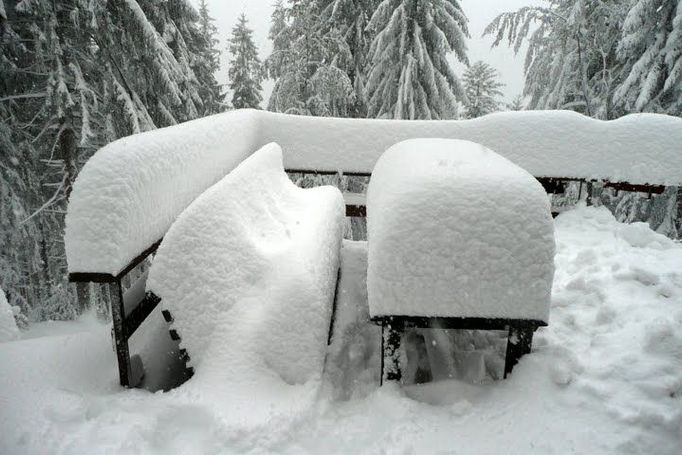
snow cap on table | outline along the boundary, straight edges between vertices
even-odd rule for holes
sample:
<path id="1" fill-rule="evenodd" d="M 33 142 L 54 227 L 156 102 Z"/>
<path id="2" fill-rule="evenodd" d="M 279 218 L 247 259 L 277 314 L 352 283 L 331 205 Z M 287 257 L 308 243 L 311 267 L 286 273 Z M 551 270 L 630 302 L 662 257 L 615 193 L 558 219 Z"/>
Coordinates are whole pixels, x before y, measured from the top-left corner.
<path id="1" fill-rule="evenodd" d="M 371 316 L 399 315 L 412 316 L 475 317 L 548 320 L 553 272 L 554 243 L 553 226 L 548 198 L 541 185 L 527 172 L 506 159 L 479 144 L 460 140 L 434 139 L 417 139 L 402 142 L 390 148 L 377 162 L 368 190 L 368 291 Z"/>
<path id="2" fill-rule="evenodd" d="M 281 148 L 276 144 L 269 144 L 255 153 L 193 202 L 174 223 L 160 246 L 149 275 L 147 288 L 162 298 L 161 305 L 171 313 L 178 333 L 195 369 L 195 380 L 233 391 L 232 400 L 249 399 L 252 392 L 262 394 L 286 385 L 303 383 L 321 373 L 325 352 L 337 274 L 344 210 L 343 199 L 338 189 L 329 186 L 303 190 L 294 185 L 283 170 Z M 247 387 L 251 392 L 238 388 L 237 384 Z"/>

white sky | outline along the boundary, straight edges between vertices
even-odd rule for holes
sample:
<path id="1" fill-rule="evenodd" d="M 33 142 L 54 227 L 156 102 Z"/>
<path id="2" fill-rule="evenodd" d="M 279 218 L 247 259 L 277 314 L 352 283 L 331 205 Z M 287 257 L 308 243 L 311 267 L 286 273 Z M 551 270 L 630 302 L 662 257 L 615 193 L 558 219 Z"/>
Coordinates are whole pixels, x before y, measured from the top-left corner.
<path id="1" fill-rule="evenodd" d="M 480 38 L 484 28 L 497 14 L 524 6 L 541 3 L 541 0 L 461 0 L 461 4 L 468 18 L 471 37 L 467 44 L 470 61 L 482 60 L 490 64 L 500 72 L 501 80 L 505 85 L 502 90 L 507 101 L 511 101 L 515 96 L 521 93 L 523 85 L 523 57 L 526 49 L 522 49 L 517 56 L 505 45 L 491 50 L 492 37 Z M 267 38 L 270 22 L 273 0 L 207 0 L 210 13 L 215 19 L 220 34 L 221 46 L 223 53 L 222 70 L 218 77 L 220 83 L 227 84 L 227 60 L 226 41 L 239 15 L 243 12 L 247 15 L 251 27 L 254 31 L 254 38 L 260 50 L 261 59 L 267 57 L 271 50 L 271 44 Z M 272 88 L 272 81 L 265 81 L 264 86 L 265 94 L 264 98 L 267 99 Z M 464 70 L 462 65 L 454 64 L 459 74 Z M 193 4 L 198 5 L 198 0 L 189 0 Z"/>

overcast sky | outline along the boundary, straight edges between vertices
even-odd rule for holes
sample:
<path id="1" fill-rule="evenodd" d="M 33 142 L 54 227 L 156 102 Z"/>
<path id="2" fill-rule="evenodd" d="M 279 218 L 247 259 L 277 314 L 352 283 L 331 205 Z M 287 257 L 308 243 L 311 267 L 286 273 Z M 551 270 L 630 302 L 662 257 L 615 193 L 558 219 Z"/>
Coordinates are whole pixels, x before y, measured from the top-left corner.
<path id="1" fill-rule="evenodd" d="M 461 4 L 469 20 L 471 39 L 467 42 L 470 61 L 482 60 L 490 64 L 500 72 L 500 79 L 506 85 L 502 90 L 507 101 L 511 101 L 515 96 L 521 93 L 523 85 L 523 73 L 522 69 L 524 49 L 517 56 L 505 45 L 491 50 L 492 37 L 481 38 L 481 35 L 486 25 L 499 13 L 516 9 L 523 6 L 541 3 L 541 0 L 461 0 Z M 222 70 L 219 76 L 219 83 L 227 84 L 227 62 L 226 41 L 239 15 L 244 12 L 247 16 L 254 31 L 255 40 L 260 50 L 261 59 L 267 57 L 271 50 L 271 44 L 267 38 L 273 0 L 207 0 L 210 13 L 215 19 L 220 35 L 223 58 Z M 272 88 L 272 81 L 267 81 L 264 85 L 266 100 Z M 454 64 L 460 75 L 463 70 L 462 65 Z M 190 0 L 193 4 L 198 5 L 198 0 Z"/>

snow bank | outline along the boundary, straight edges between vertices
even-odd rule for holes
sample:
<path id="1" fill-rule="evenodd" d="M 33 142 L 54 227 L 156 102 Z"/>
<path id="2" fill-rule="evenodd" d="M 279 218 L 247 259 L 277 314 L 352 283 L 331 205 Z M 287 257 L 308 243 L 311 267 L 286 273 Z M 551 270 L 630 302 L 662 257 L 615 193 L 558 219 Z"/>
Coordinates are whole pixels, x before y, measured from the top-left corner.
<path id="1" fill-rule="evenodd" d="M 348 287 L 339 313 L 335 342 L 339 342 L 329 360 L 346 375 L 333 381 L 344 401 L 337 401 L 319 393 L 316 410 L 302 418 L 271 422 L 265 427 L 243 431 L 224 418 L 225 412 L 241 413 L 192 381 L 168 394 L 122 389 L 117 383 L 116 356 L 111 347 L 110 325 L 99 325 L 86 332 L 78 325 L 69 336 L 57 336 L 41 329 L 43 338 L 0 343 L 0 453 L 18 455 L 93 453 L 123 454 L 216 453 L 450 453 L 484 455 L 505 453 L 562 454 L 566 453 L 679 455 L 682 444 L 682 332 L 682 246 L 652 232 L 661 241 L 635 247 L 618 234 L 623 226 L 604 208 L 584 207 L 561 214 L 555 221 L 557 248 L 551 326 L 536 331 L 532 353 L 523 357 L 508 380 L 479 384 L 451 380 L 414 387 L 378 387 L 377 327 L 360 323 L 366 320 L 366 295 L 360 287 Z M 363 244 L 344 245 L 346 264 L 361 277 L 365 266 Z M 257 392 L 246 397 L 256 408 L 273 395 Z M 42 324 L 33 327 L 54 328 L 54 324 Z"/>
<path id="2" fill-rule="evenodd" d="M 181 346 L 187 349 L 196 374 L 191 381 L 204 392 L 225 400 L 225 410 L 234 413 L 238 409 L 257 420 L 270 418 L 276 408 L 300 405 L 295 385 L 319 378 L 324 359 L 337 274 L 344 208 L 341 193 L 331 186 L 304 190 L 295 186 L 283 171 L 281 149 L 275 144 L 270 144 L 255 153 L 188 207 L 173 225 L 160 246 L 149 275 L 147 288 L 162 297 L 162 304 L 174 317 L 173 327 L 182 337 Z M 255 396 L 263 398 L 257 405 L 252 402 Z"/>
<path id="3" fill-rule="evenodd" d="M 420 139 L 402 142 L 389 149 L 377 163 L 368 190 L 368 291 L 371 316 L 394 315 L 472 317 L 495 317 L 548 320 L 550 295 L 553 273 L 554 240 L 549 201 L 541 185 L 528 173 L 504 158 L 480 145 L 466 141 L 435 139 Z"/>
<path id="4" fill-rule="evenodd" d="M 3 290 L 0 287 L 0 343 L 3 342 L 12 341 L 18 339 L 20 334 L 15 322 L 13 311 L 7 300 L 6 296 Z"/>
<path id="5" fill-rule="evenodd" d="M 638 114 L 607 122 L 591 119 L 570 111 L 531 111 L 498 113 L 467 121 L 404 121 L 316 118 L 255 111 L 239 110 L 137 135 L 114 142 L 95 154 L 78 176 L 71 196 L 66 222 L 66 250 L 70 272 L 117 273 L 131 260 L 164 235 L 175 218 L 191 201 L 257 149 L 270 142 L 280 143 L 286 152 L 284 158 L 285 168 L 359 172 L 371 172 L 379 156 L 396 142 L 417 137 L 435 137 L 468 140 L 483 144 L 536 176 L 566 177 L 674 185 L 682 183 L 682 155 L 678 152 L 682 138 L 682 119 L 656 114 Z"/>

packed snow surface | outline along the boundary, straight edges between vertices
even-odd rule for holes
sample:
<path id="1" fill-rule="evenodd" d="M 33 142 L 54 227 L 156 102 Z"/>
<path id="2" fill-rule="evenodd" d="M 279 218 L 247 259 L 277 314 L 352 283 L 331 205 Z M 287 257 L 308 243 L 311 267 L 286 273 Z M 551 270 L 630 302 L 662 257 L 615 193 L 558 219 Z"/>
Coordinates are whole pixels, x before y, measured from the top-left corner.
<path id="1" fill-rule="evenodd" d="M 245 158 L 267 143 L 277 142 L 285 149 L 284 164 L 289 169 L 371 172 L 380 155 L 396 142 L 419 137 L 434 137 L 469 140 L 485 145 L 536 176 L 567 177 L 673 185 L 682 183 L 682 155 L 678 152 L 682 138 L 682 119 L 658 114 L 635 114 L 608 122 L 591 119 L 570 111 L 530 111 L 497 113 L 466 121 L 403 121 L 318 118 L 245 110 L 237 110 L 117 140 L 98 151 L 79 174 L 72 192 L 66 222 L 66 251 L 70 272 L 117 273 L 139 254 L 163 236 L 177 216 L 207 188 L 224 176 Z"/>
<path id="2" fill-rule="evenodd" d="M 181 346 L 188 351 L 195 374 L 193 382 L 204 394 L 212 394 L 224 401 L 225 413 L 245 413 L 238 419 L 271 419 L 286 406 L 302 406 L 314 388 L 309 385 L 319 381 L 324 359 L 336 283 L 344 214 L 343 198 L 335 187 L 297 188 L 283 171 L 281 148 L 271 143 L 255 153 L 188 207 L 173 225 L 160 246 L 149 275 L 146 287 L 162 298 L 161 304 L 174 318 L 173 327 L 181 336 Z"/>
<path id="3" fill-rule="evenodd" d="M 508 380 L 482 383 L 451 380 L 417 386 L 378 387 L 378 330 L 367 323 L 366 294 L 352 276 L 363 277 L 362 244 L 344 245 L 344 266 L 350 267 L 340 292 L 339 313 L 323 382 L 325 392 L 319 394 L 312 408 L 292 408 L 286 416 L 265 425 L 233 425 L 240 414 L 246 421 L 249 413 L 223 401 L 197 377 L 168 394 L 122 389 L 117 385 L 116 358 L 111 346 L 110 325 L 80 323 L 67 335 L 65 327 L 48 337 L 48 327 L 34 327 L 43 337 L 0 344 L 0 454 L 135 453 L 450 453 L 483 455 L 505 453 L 561 454 L 569 453 L 678 455 L 682 442 L 682 272 L 682 246 L 639 225 L 620 225 L 605 208 L 581 208 L 561 214 L 556 220 L 557 255 L 550 326 L 536 331 L 532 353 L 523 357 Z M 268 394 L 260 390 L 247 397 L 254 407 L 284 392 L 279 387 Z"/>
<path id="4" fill-rule="evenodd" d="M 368 190 L 368 285 L 370 314 L 374 316 L 393 315 L 510 318 L 548 321 L 553 272 L 554 241 L 553 226 L 548 197 L 539 182 L 526 171 L 481 145 L 466 141 L 438 139 L 413 139 L 394 145 L 378 160 Z"/>
<path id="5" fill-rule="evenodd" d="M 0 287 L 0 343 L 2 342 L 11 341 L 19 338 L 19 331 L 15 322 L 13 309 L 8 302 L 4 291 Z"/>

